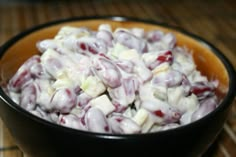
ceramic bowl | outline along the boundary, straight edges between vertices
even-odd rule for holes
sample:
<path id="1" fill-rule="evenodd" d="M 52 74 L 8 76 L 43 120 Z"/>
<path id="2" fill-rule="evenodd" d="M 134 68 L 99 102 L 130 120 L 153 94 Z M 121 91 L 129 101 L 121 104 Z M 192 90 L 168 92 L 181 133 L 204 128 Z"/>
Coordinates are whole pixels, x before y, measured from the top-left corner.
<path id="1" fill-rule="evenodd" d="M 0 79 L 1 83 L 0 94 L 0 116 L 12 135 L 16 143 L 23 152 L 29 156 L 36 157 L 51 157 L 80 156 L 82 157 L 95 155 L 98 156 L 125 156 L 129 154 L 134 155 L 157 156 L 166 157 L 170 156 L 193 157 L 201 156 L 206 151 L 216 138 L 223 126 L 231 107 L 232 102 L 235 96 L 236 82 L 235 73 L 234 69 L 225 56 L 211 44 L 199 37 L 178 28 L 152 21 L 123 17 L 87 17 L 83 18 L 75 18 L 60 20 L 37 26 L 21 33 L 4 44 L 0 50 Z M 160 29 L 165 32 L 171 32 L 175 34 L 177 38 L 177 45 L 182 46 L 186 46 L 193 51 L 193 57 L 198 69 L 211 80 L 215 79 L 219 80 L 219 85 L 215 92 L 221 101 L 218 107 L 214 111 L 202 118 L 189 124 L 170 130 L 153 133 L 124 135 L 120 135 L 96 133 L 82 131 L 57 125 L 36 117 L 20 107 L 9 98 L 4 91 L 3 88 L 19 67 L 24 61 L 33 55 L 39 53 L 36 48 L 36 42 L 48 38 L 52 38 L 62 26 L 66 25 L 77 26 L 85 26 L 95 30 L 102 23 L 109 23 L 113 28 L 120 27 L 132 28 L 130 27 L 140 27 L 146 30 Z"/>

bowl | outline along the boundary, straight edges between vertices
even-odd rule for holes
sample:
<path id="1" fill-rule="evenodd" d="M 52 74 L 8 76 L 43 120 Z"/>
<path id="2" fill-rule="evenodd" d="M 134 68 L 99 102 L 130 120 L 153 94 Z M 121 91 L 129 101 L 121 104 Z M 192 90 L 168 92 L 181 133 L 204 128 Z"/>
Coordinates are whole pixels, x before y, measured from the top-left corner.
<path id="1" fill-rule="evenodd" d="M 0 94 L 0 116 L 12 135 L 16 143 L 23 152 L 29 156 L 40 157 L 85 156 L 100 155 L 104 156 L 125 155 L 129 153 L 133 155 L 169 156 L 194 157 L 201 156 L 209 147 L 214 141 L 219 133 L 222 129 L 230 110 L 232 102 L 235 96 L 236 82 L 235 73 L 234 69 L 225 56 L 211 44 L 199 37 L 175 27 L 153 21 L 137 19 L 125 17 L 81 17 L 56 21 L 37 26 L 18 35 L 7 42 L 0 48 L 0 79 L 1 83 Z M 216 90 L 216 94 L 221 100 L 220 104 L 215 110 L 204 117 L 192 123 L 173 129 L 153 133 L 120 135 L 114 134 L 95 133 L 82 131 L 57 125 L 36 117 L 20 107 L 11 100 L 4 91 L 4 86 L 23 62 L 33 55 L 38 53 L 35 45 L 37 41 L 53 37 L 61 27 L 65 25 L 78 26 L 85 26 L 95 30 L 101 23 L 109 23 L 113 28 L 120 27 L 140 27 L 146 30 L 160 29 L 165 32 L 172 32 L 177 38 L 177 45 L 182 46 L 186 46 L 193 51 L 193 57 L 198 69 L 211 80 L 218 79 L 219 85 Z"/>

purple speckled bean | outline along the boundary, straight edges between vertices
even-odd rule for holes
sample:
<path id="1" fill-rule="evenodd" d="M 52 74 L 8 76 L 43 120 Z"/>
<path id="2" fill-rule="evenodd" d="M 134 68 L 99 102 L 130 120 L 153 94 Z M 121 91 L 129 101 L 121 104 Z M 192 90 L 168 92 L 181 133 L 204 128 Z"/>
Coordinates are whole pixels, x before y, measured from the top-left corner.
<path id="1" fill-rule="evenodd" d="M 41 53 L 44 53 L 47 49 L 51 48 L 52 49 L 56 49 L 58 46 L 56 42 L 54 42 L 56 41 L 51 39 L 47 39 L 42 41 L 37 42 L 36 46 Z"/>
<path id="2" fill-rule="evenodd" d="M 212 97 L 208 98 L 204 100 L 200 103 L 200 105 L 199 109 L 194 112 L 192 116 L 192 121 L 194 121 L 199 119 L 203 117 L 214 110 L 217 106 L 217 102 L 215 97 Z"/>
<path id="3" fill-rule="evenodd" d="M 115 107 L 115 111 L 114 112 L 118 113 L 122 113 L 128 108 L 127 104 L 125 107 L 124 103 L 122 106 L 119 102 L 114 101 L 116 100 L 113 96 L 112 101 L 113 99 L 113 103 Z M 122 103 L 122 102 L 121 101 L 121 103 Z"/>
<path id="4" fill-rule="evenodd" d="M 108 120 L 110 125 L 113 132 L 119 134 L 129 134 L 140 133 L 141 131 L 141 129 L 139 125 L 129 118 L 121 115 L 113 115 L 115 116 L 111 116 Z"/>
<path id="5" fill-rule="evenodd" d="M 110 117 L 109 116 L 108 121 L 113 133 L 122 134 L 123 132 L 122 128 L 120 127 L 120 123 L 123 119 L 124 117 L 120 115 L 115 115 Z"/>
<path id="6" fill-rule="evenodd" d="M 116 108 L 116 112 L 121 111 L 119 112 L 123 111 L 123 108 L 127 107 L 127 106 L 133 102 L 134 102 L 135 98 L 135 94 L 138 90 L 140 83 L 137 79 L 133 77 L 129 77 L 122 80 L 122 85 L 116 88 L 109 89 L 108 91 L 110 96 L 117 106 L 115 104 Z"/>
<path id="7" fill-rule="evenodd" d="M 160 124 L 165 124 L 177 122 L 181 117 L 181 112 L 176 109 L 172 107 L 164 102 L 160 101 L 143 101 L 141 105 L 142 105 L 142 107 L 149 111 L 153 115 L 152 118 L 155 123 Z"/>
<path id="8" fill-rule="evenodd" d="M 55 123 L 57 123 L 59 118 L 59 113 L 51 112 L 53 113 L 48 113 L 48 117 L 51 119 L 49 120 Z"/>
<path id="9" fill-rule="evenodd" d="M 69 113 L 75 105 L 76 103 L 76 96 L 74 92 L 73 91 L 73 90 L 67 88 L 65 89 L 60 89 L 55 92 L 51 100 L 52 110 L 57 112 L 64 113 Z"/>
<path id="10" fill-rule="evenodd" d="M 110 48 L 112 45 L 113 36 L 112 36 L 111 32 L 110 32 L 106 30 L 101 30 L 99 31 L 98 31 L 96 35 L 97 39 L 99 39 L 100 41 L 100 39 L 104 41 Z"/>
<path id="11" fill-rule="evenodd" d="M 155 69 L 157 66 L 161 64 L 166 62 L 170 64 L 172 64 L 173 60 L 173 56 L 172 52 L 168 50 L 169 51 L 162 52 L 164 53 L 158 54 L 158 55 L 154 61 L 155 62 L 150 63 L 146 63 L 148 68 L 151 70 Z"/>
<path id="12" fill-rule="evenodd" d="M 214 94 L 214 86 L 212 84 L 205 82 L 195 82 L 197 83 L 193 83 L 191 87 L 190 92 L 194 94 L 198 97 L 199 100 L 202 100 L 209 96 L 210 96 Z"/>
<path id="13" fill-rule="evenodd" d="M 47 110 L 47 111 L 51 110 L 51 105 L 50 103 L 51 97 L 53 95 L 49 94 L 50 88 L 51 90 L 51 85 L 49 80 L 45 79 L 36 79 L 34 82 L 36 86 L 37 92 L 37 98 L 36 102 L 43 110 Z"/>
<path id="14" fill-rule="evenodd" d="M 49 118 L 47 113 L 39 107 L 35 107 L 37 108 L 34 110 L 30 110 L 29 112 L 37 116 L 38 117 L 39 117 L 46 120 L 51 121 L 50 118 Z"/>
<path id="15" fill-rule="evenodd" d="M 37 63 L 40 63 L 41 60 L 39 55 L 35 55 L 31 57 L 21 66 L 27 69 L 28 67 L 28 69 L 33 65 Z"/>
<path id="16" fill-rule="evenodd" d="M 174 34 L 170 33 L 168 33 L 164 35 L 162 39 L 162 41 L 166 44 L 167 44 L 169 49 L 173 49 L 176 43 L 176 36 L 175 38 Z"/>
<path id="17" fill-rule="evenodd" d="M 20 106 L 27 110 L 34 110 L 36 106 L 36 104 L 37 92 L 35 83 L 31 82 L 27 84 L 23 87 L 23 88 L 21 92 L 20 101 Z"/>
<path id="18" fill-rule="evenodd" d="M 186 75 L 184 73 L 182 76 L 182 80 L 181 84 L 184 90 L 185 97 L 186 96 L 188 96 L 190 94 L 191 84 Z"/>
<path id="19" fill-rule="evenodd" d="M 32 76 L 30 72 L 30 68 L 34 65 L 39 63 L 40 61 L 40 56 L 36 55 L 33 56 L 26 61 L 18 70 L 14 76 L 13 76 L 9 82 L 8 87 L 11 90 L 17 92 L 19 92 L 26 82 L 31 81 L 32 77 Z"/>
<path id="20" fill-rule="evenodd" d="M 155 31 L 151 31 L 147 32 L 146 37 L 148 41 L 152 43 L 152 42 L 156 42 L 161 40 L 163 38 L 164 34 L 163 32 L 158 30 L 153 30 Z"/>
<path id="21" fill-rule="evenodd" d="M 125 60 L 120 60 L 116 62 L 116 65 L 124 71 L 128 73 L 133 73 L 134 71 L 134 66 L 135 66 L 133 62 Z"/>
<path id="22" fill-rule="evenodd" d="M 81 92 L 81 94 L 77 96 L 77 105 L 81 107 L 83 107 L 87 105 L 88 103 L 92 98 L 92 97 L 87 94 L 83 92 L 82 94 Z"/>
<path id="23" fill-rule="evenodd" d="M 102 24 L 98 26 L 98 31 L 104 30 L 112 33 L 112 27 L 108 24 Z"/>
<path id="24" fill-rule="evenodd" d="M 27 82 L 31 80 L 31 76 L 30 72 L 26 69 L 22 69 L 21 67 L 21 69 L 17 71 L 17 73 L 13 76 L 9 82 L 8 86 L 9 90 L 16 92 L 20 92 L 21 89 Z"/>
<path id="25" fill-rule="evenodd" d="M 135 92 L 137 92 L 139 88 L 140 82 L 136 79 L 138 78 L 132 77 L 127 77 L 129 78 L 124 78 L 122 81 L 122 85 L 123 85 L 126 96 L 131 97 L 135 97 Z"/>
<path id="26" fill-rule="evenodd" d="M 139 38 L 144 38 L 145 34 L 144 29 L 138 28 L 131 28 L 130 31 L 133 35 Z"/>
<path id="27" fill-rule="evenodd" d="M 59 73 L 60 73 L 60 70 L 61 72 L 63 68 L 63 64 L 59 57 L 51 57 L 47 59 L 44 63 L 44 67 L 45 69 L 52 77 L 57 78 Z"/>
<path id="28" fill-rule="evenodd" d="M 153 76 L 152 72 L 148 69 L 144 63 L 145 62 L 137 61 L 135 62 L 134 73 L 136 73 L 142 82 L 143 83 L 144 83 L 151 80 L 152 76 Z"/>
<path id="29" fill-rule="evenodd" d="M 115 88 L 121 85 L 121 74 L 117 66 L 110 61 L 110 60 L 103 58 L 97 58 L 99 59 L 95 59 L 93 63 L 96 71 L 98 75 L 101 79 L 103 82 L 103 83 L 112 88 Z"/>
<path id="30" fill-rule="evenodd" d="M 87 130 L 86 126 L 82 124 L 81 119 L 77 116 L 73 114 L 68 114 L 64 115 L 62 113 L 59 117 L 58 121 L 57 123 L 63 126 L 69 127 L 82 130 Z"/>
<path id="31" fill-rule="evenodd" d="M 91 54 L 106 53 L 107 51 L 107 47 L 106 43 L 102 40 L 98 40 L 97 38 L 93 37 L 87 37 L 84 39 L 85 38 L 81 38 L 77 41 L 76 45 L 77 43 L 77 52 L 82 53 L 84 52 L 85 53 L 89 52 Z"/>
<path id="32" fill-rule="evenodd" d="M 85 122 L 87 126 L 89 131 L 95 132 L 106 133 L 111 133 L 111 129 L 104 114 L 103 113 L 100 109 L 93 107 L 91 108 L 87 111 L 87 112 L 85 116 Z"/>
<path id="33" fill-rule="evenodd" d="M 179 72 L 174 70 L 170 70 L 167 72 L 163 72 L 155 76 L 154 76 L 152 81 L 153 85 L 166 85 L 167 87 L 171 87 L 175 86 L 180 85 L 183 79 L 182 74 Z"/>
<path id="34" fill-rule="evenodd" d="M 32 65 L 30 69 L 30 72 L 33 78 L 50 79 L 51 76 L 47 73 L 43 65 L 39 63 L 35 63 L 37 64 Z"/>
<path id="35" fill-rule="evenodd" d="M 120 31 L 115 32 L 114 36 L 115 40 L 114 38 L 115 41 L 124 45 L 131 49 L 135 49 L 136 50 L 140 53 L 146 52 L 147 50 L 147 46 L 146 42 L 142 39 L 137 37 L 131 33 L 127 31 L 122 30 L 118 30 Z"/>

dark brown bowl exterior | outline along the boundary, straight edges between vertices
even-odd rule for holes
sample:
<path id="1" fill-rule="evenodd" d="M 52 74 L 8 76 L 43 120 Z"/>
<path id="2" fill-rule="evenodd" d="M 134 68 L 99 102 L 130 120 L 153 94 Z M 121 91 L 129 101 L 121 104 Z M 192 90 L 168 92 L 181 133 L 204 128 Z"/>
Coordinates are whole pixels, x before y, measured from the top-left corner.
<path id="1" fill-rule="evenodd" d="M 53 37 L 58 30 L 62 25 L 87 26 L 94 29 L 101 23 L 110 23 L 113 28 L 118 27 L 142 27 L 147 30 L 156 29 L 160 29 L 173 32 L 177 37 L 178 41 L 178 45 L 184 45 L 194 50 L 193 55 L 199 69 L 210 79 L 217 79 L 221 82 L 217 92 L 218 96 L 222 98 L 222 102 L 218 108 L 203 118 L 190 124 L 166 131 L 156 133 L 125 135 L 100 134 L 80 131 L 60 126 L 46 121 L 32 115 L 14 103 L 4 92 L 2 86 L 0 89 L 0 116 L 11 133 L 17 144 L 27 155 L 35 157 L 62 157 L 79 156 L 83 157 L 88 156 L 119 156 L 117 155 L 125 156 L 130 153 L 133 156 L 150 156 L 171 157 L 175 156 L 188 157 L 197 157 L 204 153 L 212 143 L 220 132 L 230 110 L 231 104 L 235 95 L 236 83 L 235 72 L 232 66 L 226 58 L 214 47 L 200 38 L 175 28 L 162 24 L 150 21 L 123 17 L 90 17 L 88 18 L 74 18 L 53 22 L 36 27 L 20 34 L 5 44 L 0 50 L 0 80 L 3 87 L 6 82 L 15 72 L 22 62 L 37 52 L 34 42 L 47 38 Z M 206 58 L 202 61 L 200 58 Z"/>

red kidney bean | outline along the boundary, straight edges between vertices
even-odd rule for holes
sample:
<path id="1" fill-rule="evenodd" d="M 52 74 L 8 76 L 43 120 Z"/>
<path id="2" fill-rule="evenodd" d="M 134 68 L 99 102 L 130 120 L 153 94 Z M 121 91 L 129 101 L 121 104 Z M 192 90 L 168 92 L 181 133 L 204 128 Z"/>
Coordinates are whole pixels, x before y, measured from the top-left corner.
<path id="1" fill-rule="evenodd" d="M 147 43 L 142 39 L 137 37 L 131 33 L 127 31 L 122 30 L 118 30 L 120 31 L 115 32 L 114 37 L 115 42 L 121 43 L 122 44 L 128 47 L 128 48 L 137 50 L 140 53 L 142 53 L 147 51 Z"/>
<path id="2" fill-rule="evenodd" d="M 60 30 L 58 34 L 55 38 L 56 39 L 60 41 L 63 46 L 67 49 L 71 50 L 72 51 L 76 51 L 77 49 L 77 44 L 78 38 L 82 38 L 90 35 L 93 36 L 93 32 L 87 28 L 83 27 L 77 28 L 67 27 L 65 27 Z M 62 46 L 58 46 L 57 51 L 61 51 L 65 51 Z M 58 49 L 59 47 L 59 50 Z"/>
<path id="3" fill-rule="evenodd" d="M 153 76 L 152 72 L 148 69 L 144 63 L 145 62 L 139 61 L 135 61 L 134 72 L 135 73 L 136 73 L 142 82 L 143 83 L 147 82 L 147 81 L 151 80 L 152 76 Z"/>
<path id="4" fill-rule="evenodd" d="M 184 92 L 185 96 L 189 96 L 190 94 L 191 84 L 186 75 L 184 73 L 182 76 L 182 80 L 181 84 L 184 90 Z"/>
<path id="5" fill-rule="evenodd" d="M 112 30 L 111 25 L 107 24 L 102 24 L 98 26 L 98 31 L 104 30 L 112 33 Z"/>
<path id="6" fill-rule="evenodd" d="M 165 124 L 174 123 L 179 121 L 182 115 L 182 113 L 176 109 L 172 108 L 168 108 L 168 110 L 167 110 L 165 115 L 164 118 L 164 122 Z"/>
<path id="7" fill-rule="evenodd" d="M 89 131 L 95 132 L 106 133 L 111 133 L 111 130 L 109 125 L 105 116 L 101 110 L 95 107 L 91 107 L 93 108 L 90 108 L 87 112 L 85 116 L 85 122 L 87 126 Z"/>
<path id="8" fill-rule="evenodd" d="M 162 72 L 157 75 L 154 76 L 152 82 L 153 85 L 166 85 L 168 87 L 173 87 L 181 84 L 181 83 L 183 79 L 182 74 L 179 72 L 174 70 L 170 70 L 166 72 Z"/>
<path id="9" fill-rule="evenodd" d="M 176 36 L 175 38 L 174 34 L 170 33 L 168 33 L 164 35 L 162 39 L 163 42 L 167 44 L 169 49 L 173 49 L 176 43 Z"/>
<path id="10" fill-rule="evenodd" d="M 123 119 L 124 117 L 120 115 L 118 116 L 119 115 L 115 115 L 110 117 L 109 116 L 108 121 L 113 133 L 122 134 L 123 132 L 122 128 L 120 127 L 120 123 Z"/>
<path id="11" fill-rule="evenodd" d="M 77 96 L 77 105 L 81 107 L 82 107 L 86 106 L 91 99 L 92 99 L 92 97 L 83 92 L 82 94 L 81 92 L 81 94 Z"/>
<path id="12" fill-rule="evenodd" d="M 214 110 L 217 106 L 217 102 L 215 97 L 210 97 L 208 98 L 207 98 L 200 103 L 200 105 L 199 109 L 195 111 L 192 115 L 192 121 L 198 120 L 199 119 L 203 117 Z"/>
<path id="13" fill-rule="evenodd" d="M 86 38 L 82 38 L 78 39 L 76 45 L 77 43 L 77 52 L 81 53 L 83 52 L 87 53 L 88 52 L 91 54 L 106 53 L 107 51 L 107 46 L 103 40 L 98 40 L 97 38 L 93 37 L 84 37 Z"/>
<path id="14" fill-rule="evenodd" d="M 158 57 L 155 59 L 161 63 L 166 62 L 170 62 L 170 64 L 173 60 L 173 56 L 171 51 L 166 51 L 166 52 L 158 56 Z"/>
<path id="15" fill-rule="evenodd" d="M 36 86 L 37 92 L 37 98 L 36 102 L 43 110 L 47 111 L 51 110 L 52 107 L 50 101 L 52 96 L 52 92 L 54 92 L 49 90 L 52 90 L 51 86 L 51 82 L 49 80 L 45 79 L 36 79 L 34 82 Z"/>
<path id="16" fill-rule="evenodd" d="M 115 107 L 115 111 L 114 112 L 118 113 L 122 113 L 128 108 L 127 104 L 126 106 L 122 105 L 118 102 L 115 102 L 116 99 L 113 97 L 112 100 L 113 100 L 113 104 Z M 123 102 L 123 104 L 124 104 L 124 103 Z"/>
<path id="17" fill-rule="evenodd" d="M 42 118 L 42 119 L 50 121 L 50 118 L 49 118 L 47 113 L 39 107 L 37 106 L 35 110 L 30 110 L 29 112 L 40 118 Z"/>
<path id="18" fill-rule="evenodd" d="M 129 134 L 140 133 L 141 131 L 141 127 L 131 119 L 127 117 L 120 115 L 114 115 L 109 118 L 108 119 L 110 125 L 113 133 L 122 134 Z"/>
<path id="19" fill-rule="evenodd" d="M 201 100 L 209 96 L 214 94 L 213 91 L 214 93 L 214 89 L 213 85 L 210 84 L 205 82 L 195 82 L 197 83 L 193 83 L 191 87 L 190 92 L 196 95 L 198 98 L 199 99 Z"/>
<path id="20" fill-rule="evenodd" d="M 157 42 L 161 40 L 163 38 L 164 34 L 162 31 L 156 30 L 155 31 L 151 31 L 147 32 L 146 37 L 149 42 Z"/>
<path id="21" fill-rule="evenodd" d="M 69 113 L 75 105 L 76 103 L 76 96 L 72 89 L 64 88 L 66 89 L 58 89 L 54 94 L 52 97 L 51 101 L 52 109 L 55 112 L 65 113 Z"/>
<path id="22" fill-rule="evenodd" d="M 106 59 L 111 60 L 111 58 L 109 58 L 106 54 L 102 53 L 99 53 L 98 55 L 105 58 Z"/>
<path id="23" fill-rule="evenodd" d="M 41 66 L 43 65 L 39 63 L 32 65 L 30 69 L 30 72 L 33 78 L 49 79 L 52 77 L 46 72 L 46 71 L 44 67 L 45 66 Z"/>
<path id="24" fill-rule="evenodd" d="M 57 78 L 59 74 L 62 70 L 64 66 L 59 57 L 58 58 L 56 57 L 51 57 L 47 59 L 44 63 L 45 70 L 54 78 Z"/>
<path id="25" fill-rule="evenodd" d="M 35 83 L 31 82 L 27 84 L 26 84 L 23 88 L 21 92 L 20 101 L 20 106 L 27 110 L 34 110 L 36 106 L 36 102 L 37 94 Z"/>
<path id="26" fill-rule="evenodd" d="M 41 59 L 39 55 L 35 55 L 31 57 L 25 62 L 24 63 L 21 67 L 21 68 L 28 69 L 33 65 L 41 62 Z"/>
<path id="27" fill-rule="evenodd" d="M 120 60 L 116 62 L 116 65 L 124 71 L 128 73 L 133 73 L 134 71 L 134 66 L 135 66 L 133 62 L 125 60 L 120 61 L 122 60 Z"/>
<path id="28" fill-rule="evenodd" d="M 59 113 L 51 112 L 53 113 L 48 113 L 48 117 L 49 117 L 51 122 L 57 123 L 59 118 Z"/>
<path id="29" fill-rule="evenodd" d="M 120 125 L 120 127 L 124 134 L 136 134 L 141 132 L 141 127 L 131 119 L 126 117 L 125 116 L 123 120 L 121 120 Z"/>
<path id="30" fill-rule="evenodd" d="M 128 77 L 130 78 L 126 78 L 122 79 L 122 85 L 116 88 L 108 89 L 109 94 L 116 107 L 116 112 L 121 112 L 125 110 L 123 109 L 126 109 L 128 105 L 133 103 L 135 99 L 136 95 L 137 90 L 138 92 L 139 84 L 140 84 L 137 79 L 133 77 Z"/>
<path id="31" fill-rule="evenodd" d="M 165 53 L 158 54 L 158 56 L 157 56 L 155 61 L 151 63 L 147 63 L 149 64 L 147 65 L 150 70 L 153 70 L 154 69 L 159 65 L 166 62 L 170 64 L 171 65 L 173 61 L 173 56 L 172 52 L 168 50 L 168 51 L 163 52 Z"/>
<path id="32" fill-rule="evenodd" d="M 55 40 L 51 39 L 47 39 L 45 40 L 44 40 L 37 42 L 36 46 L 38 50 L 42 53 L 44 53 L 46 50 L 50 48 L 51 49 L 55 49 L 59 46 L 58 45 Z"/>
<path id="33" fill-rule="evenodd" d="M 144 29 L 138 28 L 131 28 L 130 31 L 133 35 L 139 38 L 144 38 L 145 36 L 145 34 Z"/>
<path id="34" fill-rule="evenodd" d="M 36 55 L 33 56 L 26 61 L 18 70 L 14 76 L 10 79 L 8 86 L 9 90 L 15 91 L 16 92 L 20 92 L 20 91 L 24 84 L 31 80 L 32 79 L 31 76 L 30 69 L 34 64 L 38 64 L 40 61 L 40 56 Z"/>
<path id="35" fill-rule="evenodd" d="M 106 30 L 99 30 L 96 35 L 96 38 L 99 39 L 103 40 L 110 48 L 112 46 L 112 42 L 113 38 L 112 33 Z"/>
<path id="36" fill-rule="evenodd" d="M 121 74 L 119 70 L 115 64 L 114 64 L 110 61 L 104 58 L 99 58 L 94 60 L 93 65 L 98 75 L 105 85 L 106 85 L 112 88 L 115 88 L 121 85 Z"/>
<path id="37" fill-rule="evenodd" d="M 20 92 L 20 91 L 25 84 L 26 83 L 31 80 L 31 75 L 29 71 L 25 69 L 23 70 L 24 69 L 19 69 L 15 75 L 13 76 L 9 82 L 8 86 L 9 90 L 16 92 Z"/>
<path id="38" fill-rule="evenodd" d="M 59 117 L 58 121 L 57 123 L 63 126 L 64 126 L 77 129 L 83 130 L 87 130 L 87 127 L 86 126 L 82 124 L 81 119 L 77 116 L 73 114 L 61 114 Z"/>
<path id="39" fill-rule="evenodd" d="M 181 117 L 181 115 L 180 111 L 179 111 L 173 107 L 164 102 L 159 100 L 154 100 L 156 101 L 143 101 L 141 105 L 142 105 L 143 108 L 151 112 L 153 116 L 152 117 L 153 121 L 158 124 L 162 124 L 160 125 L 171 123 L 178 122 Z"/>
<path id="40" fill-rule="evenodd" d="M 138 91 L 140 83 L 137 79 L 138 78 L 131 77 L 127 77 L 129 78 L 124 78 L 122 81 L 122 85 L 123 85 L 126 96 L 127 97 L 135 97 L 135 93 Z"/>

